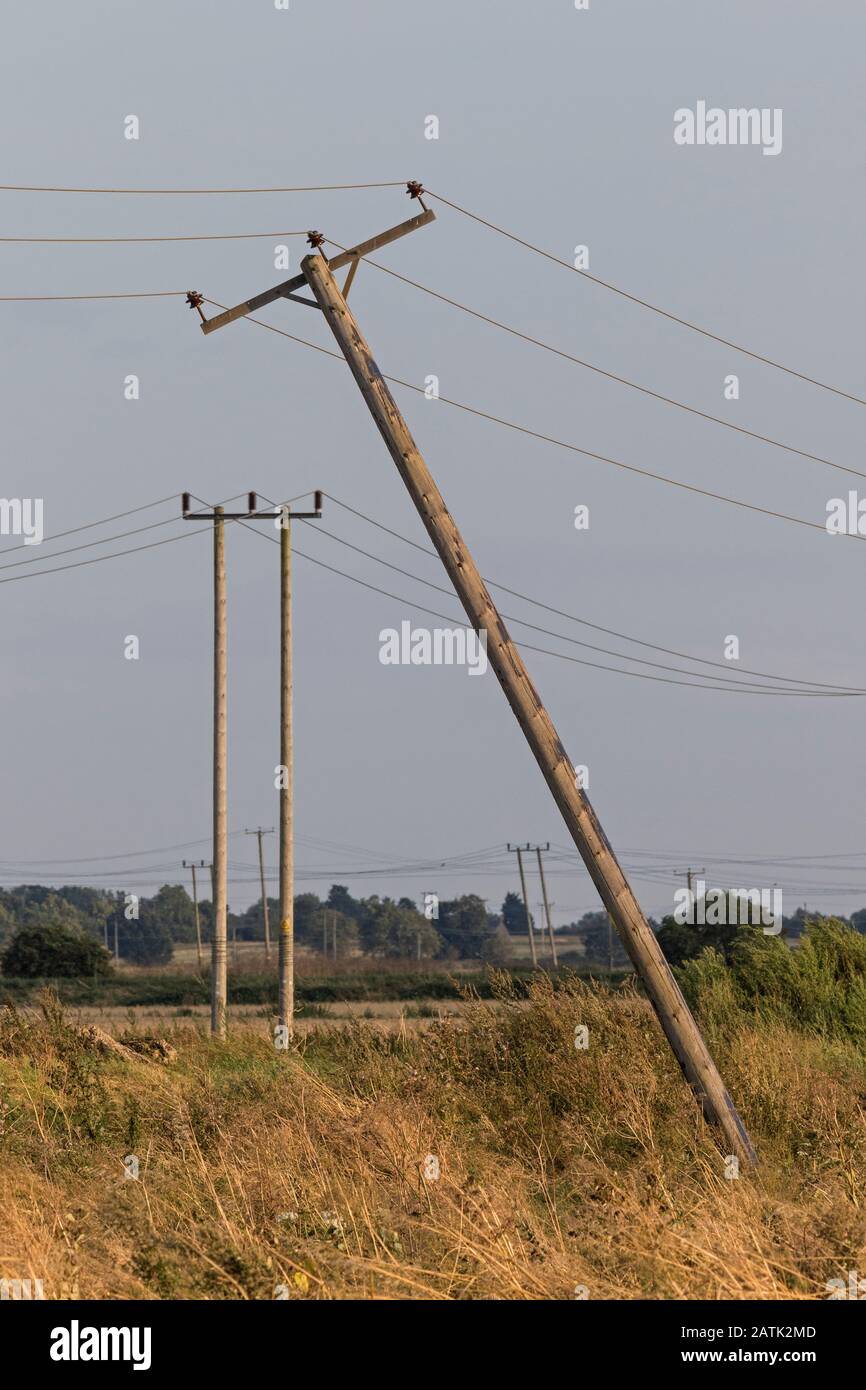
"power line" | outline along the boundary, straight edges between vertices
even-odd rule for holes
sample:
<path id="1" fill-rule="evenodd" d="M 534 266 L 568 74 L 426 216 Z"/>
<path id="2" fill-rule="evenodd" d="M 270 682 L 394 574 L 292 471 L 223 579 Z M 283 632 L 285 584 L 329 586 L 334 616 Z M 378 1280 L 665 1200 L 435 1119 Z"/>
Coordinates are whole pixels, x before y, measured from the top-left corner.
<path id="1" fill-rule="evenodd" d="M 512 614 L 501 612 L 502 618 L 510 622 L 602 654 L 629 661 L 702 679 L 709 679 L 701 674 L 597 646 L 542 627 Z M 413 580 L 449 597 L 453 596 L 451 590 L 419 576 L 338 536 L 326 528 L 317 525 L 317 531 L 344 546 Z M 806 681 L 783 677 L 779 678 L 769 673 L 743 673 L 765 675 L 772 680 L 779 679 L 798 686 L 816 685 L 837 693 L 865 695 L 866 688 L 844 687 L 830 683 Z M 751 682 L 739 680 L 729 668 L 722 667 L 729 674 L 728 684 L 753 689 L 768 689 Z M 711 664 L 721 666 L 721 662 Z M 278 505 L 270 501 L 271 506 Z"/>
<path id="2" fill-rule="evenodd" d="M 523 435 L 640 476 L 701 496 L 762 515 L 782 520 L 827 534 L 825 525 L 719 493 L 613 458 L 546 434 L 445 396 L 438 396 L 441 403 Z M 80 300 L 112 300 L 186 296 L 188 291 L 167 291 L 162 292 L 88 295 L 0 296 L 0 302 L 42 302 Z M 259 326 L 339 362 L 345 363 L 341 355 L 247 314 L 244 321 Z M 383 373 L 384 379 L 393 384 L 422 395 L 426 394 L 424 389 L 411 382 Z M 856 541 L 866 540 L 866 536 L 845 531 L 837 533 L 842 537 Z M 818 461 L 852 472 L 856 471 L 812 455 Z M 205 302 L 224 310 L 226 306 L 205 296 Z"/>
<path id="3" fill-rule="evenodd" d="M 211 836 L 199 840 L 174 844 L 145 850 L 127 851 L 118 854 L 89 856 L 74 858 L 66 858 L 0 861 L 0 867 L 4 868 L 37 867 L 45 865 L 58 865 L 99 862 L 107 862 L 118 859 L 127 859 L 191 848 L 210 843 Z M 229 833 L 229 838 L 236 837 L 242 834 L 241 830 Z M 155 866 L 143 866 L 150 869 Z"/>
<path id="4" fill-rule="evenodd" d="M 49 302 L 72 301 L 118 300 L 185 296 L 189 292 L 179 290 L 174 291 L 126 293 L 112 293 L 65 295 L 40 295 L 0 296 L 0 302 Z"/>
<path id="5" fill-rule="evenodd" d="M 210 530 L 210 526 L 206 527 L 189 528 L 176 536 L 170 537 L 164 540 L 150 543 L 145 545 L 127 548 L 109 555 L 97 557 L 84 561 L 75 562 L 61 566 L 56 566 L 49 569 L 35 571 L 31 573 L 19 576 L 14 576 L 0 580 L 0 584 L 4 584 L 12 582 L 17 582 L 28 579 L 34 579 L 43 575 L 55 573 L 96 563 L 155 548 L 159 546 L 183 539 L 185 537 L 200 533 L 205 530 Z M 54 559 L 57 555 L 70 552 L 66 551 L 64 552 L 56 552 L 56 555 L 51 555 L 35 557 L 33 559 L 45 559 L 50 560 Z M 246 496 L 246 494 L 237 494 L 235 497 L 224 499 L 220 505 L 233 501 L 237 496 Z M 88 548 L 93 545 L 104 543 L 100 541 L 90 542 L 90 546 L 84 547 L 74 547 L 71 549 Z M 104 522 L 89 523 L 90 526 L 97 526 L 105 523 Z M 72 530 L 81 530 L 86 529 L 86 527 L 79 527 Z M 106 541 L 120 538 L 118 537 L 106 538 Z M 58 535 L 71 534 L 74 532 L 67 532 L 65 533 L 58 533 Z M 150 527 L 145 527 L 138 530 L 146 530 L 151 529 Z M 137 534 L 136 530 L 125 534 Z M 155 525 L 169 524 L 164 521 Z M 308 495 L 309 491 L 298 496 L 304 496 Z M 148 504 L 148 506 L 159 505 L 156 503 Z M 130 513 L 119 513 L 120 516 L 125 515 Z M 13 567 L 11 566 L 0 566 L 0 568 Z M 19 548 L 13 547 L 9 549 Z"/>
<path id="6" fill-rule="evenodd" d="M 189 528 L 176 536 L 169 537 L 163 540 L 125 549 L 111 554 L 71 563 L 19 576 L 13 576 L 0 580 L 0 585 L 32 579 L 46 575 L 94 564 L 131 554 L 152 549 L 184 539 L 188 536 L 209 531 L 210 527 Z"/>
<path id="7" fill-rule="evenodd" d="M 798 681 L 795 677 L 775 676 L 765 671 L 752 671 L 744 668 L 744 674 L 755 674 L 771 680 L 783 681 L 792 684 L 810 685 L 823 689 L 796 689 L 796 691 L 786 691 L 771 687 L 764 687 L 751 681 L 742 681 L 732 675 L 722 685 L 702 684 L 695 684 L 699 681 L 709 681 L 709 677 L 702 676 L 698 671 L 685 671 L 677 667 L 670 667 L 658 662 L 649 662 L 641 657 L 631 656 L 624 652 L 613 652 L 606 648 L 602 648 L 576 638 L 572 638 L 561 632 L 555 632 L 524 619 L 519 619 L 511 614 L 503 614 L 506 618 L 519 626 L 527 627 L 563 641 L 579 646 L 584 646 L 591 651 L 601 652 L 603 655 L 612 656 L 624 662 L 636 662 L 645 666 L 652 666 L 662 670 L 676 671 L 693 679 L 686 681 L 676 681 L 664 680 L 664 684 L 685 685 L 693 689 L 720 689 L 739 695 L 754 694 L 799 695 L 803 696 L 808 695 L 822 696 L 824 691 L 828 692 L 827 698 L 834 696 L 858 696 L 866 693 L 858 687 L 838 687 L 825 681 Z M 169 537 L 163 541 L 152 542 L 147 545 L 129 546 L 123 550 L 115 550 L 111 555 L 97 556 L 87 560 L 80 560 L 71 564 L 50 567 L 50 569 L 34 571 L 30 574 L 13 575 L 5 580 L 0 580 L 0 584 L 10 584 L 26 578 L 37 578 L 43 574 L 57 574 L 61 571 L 68 570 L 99 563 L 103 560 L 119 559 L 125 555 L 134 555 L 141 550 L 150 550 L 183 538 L 183 535 L 193 535 L 195 531 L 184 531 L 176 537 Z M 357 575 L 349 574 L 313 556 L 307 555 L 301 550 L 297 550 L 296 554 L 301 557 L 348 580 L 372 591 L 410 606 L 436 617 L 441 617 L 447 621 L 453 621 L 453 617 L 449 614 L 441 613 L 398 595 L 394 594 L 358 578 Z M 361 548 L 331 532 L 325 530 L 325 535 L 362 555 L 399 573 L 443 594 L 448 595 L 448 590 L 437 584 L 390 562 L 368 550 Z M 648 680 L 663 680 L 663 677 L 650 677 L 640 671 L 630 671 L 600 663 L 592 662 L 583 662 L 575 657 L 571 657 L 562 652 L 553 652 L 548 649 L 521 643 L 527 647 L 528 651 L 535 651 L 547 656 L 555 656 L 562 660 L 570 660 L 600 670 L 606 670 L 622 676 L 632 676 Z M 170 524 L 173 519 L 169 517 L 167 521 L 159 521 L 155 523 L 103 539 L 86 543 L 80 546 L 72 546 L 67 550 L 61 550 L 49 556 L 34 556 L 33 560 L 47 559 L 52 560 L 61 555 L 66 555 L 80 549 L 88 549 L 94 545 L 103 545 L 131 535 L 137 535 L 141 532 L 151 530 L 155 527 Z M 651 646 L 654 644 L 645 644 L 638 638 L 631 638 L 626 634 L 613 633 L 624 641 L 635 641 L 642 645 Z M 553 609 L 552 612 L 558 612 L 561 616 L 583 624 L 585 620 L 579 619 L 572 614 L 564 613 L 560 610 Z M 685 653 L 670 653 L 680 656 L 685 660 L 695 660 L 704 663 L 703 657 L 692 657 Z M 508 591 L 517 596 L 542 607 L 550 607 L 546 605 L 541 605 L 537 600 L 528 598 L 524 595 L 519 595 L 514 591 Z M 0 566 L 0 569 L 12 569 L 20 564 L 32 563 L 31 560 L 19 560 L 11 566 Z M 346 510 L 354 511 L 353 507 L 347 507 L 344 502 L 338 504 L 342 506 L 346 506 Z M 721 663 L 711 662 L 705 662 L 719 667 Z M 207 530 L 202 527 L 196 527 L 196 531 Z M 158 504 L 148 502 L 146 506 L 153 506 Z M 86 530 L 85 526 L 73 530 Z M 588 626 L 595 627 L 599 624 L 588 624 Z M 89 525 L 98 525 L 102 523 L 89 523 Z M 299 496 L 306 496 L 306 493 L 299 493 Z M 398 532 L 391 532 L 392 535 L 399 535 Z M 278 503 L 270 502 L 271 507 Z M 414 542 L 408 541 L 409 545 L 414 545 Z M 666 648 L 661 649 L 665 652 L 670 650 Z M 196 498 L 200 503 L 204 499 Z M 355 513 L 360 517 L 364 513 Z M 387 526 L 381 530 L 390 530 Z M 602 631 L 611 631 L 604 627 Z M 272 537 L 264 537 L 270 541 Z M 125 513 L 118 513 L 119 517 Z M 403 540 L 407 537 L 398 537 Z M 143 509 L 130 509 L 134 511 Z M 240 521 L 240 525 L 246 524 Z M 228 498 L 229 502 L 234 499 Z"/>
<path id="8" fill-rule="evenodd" d="M 161 195 L 213 195 L 337 191 L 406 187 L 406 180 L 399 181 L 305 186 L 267 186 L 263 187 L 199 188 L 194 187 L 176 188 L 86 187 L 18 185 L 0 185 L 0 191 L 69 193 L 80 194 Z"/>
<path id="9" fill-rule="evenodd" d="M 653 643 L 590 621 L 542 602 L 486 576 L 482 576 L 487 584 L 525 602 L 561 617 L 618 639 L 631 642 L 662 653 L 728 671 L 728 667 L 723 663 Z M 325 491 L 327 497 L 338 506 L 433 559 L 439 559 L 435 551 L 416 542 L 353 507 Z M 835 690 L 842 690 L 866 693 L 862 688 L 787 677 L 748 668 L 737 667 L 742 673 L 798 685 L 822 686 Z"/>
<path id="10" fill-rule="evenodd" d="M 75 237 L 20 237 L 4 236 L 0 237 L 0 244 L 114 244 L 127 243 L 131 244 L 181 242 L 220 241 L 306 236 L 307 232 L 303 230 L 296 231 L 280 231 L 240 234 L 171 235 L 151 236 Z"/>
<path id="11" fill-rule="evenodd" d="M 520 434 L 618 468 L 633 474 L 649 478 L 688 492 L 763 515 L 779 519 L 827 534 L 825 525 L 715 492 L 606 456 L 498 416 L 445 396 L 439 396 L 437 401 L 476 417 L 502 426 Z M 342 355 L 290 333 L 251 315 L 246 315 L 243 321 L 257 325 L 346 365 Z M 385 381 L 426 396 L 425 388 L 382 372 Z M 866 536 L 846 531 L 838 533 L 842 537 L 857 541 L 866 540 Z M 209 298 L 204 301 L 222 310 L 227 307 Z"/>
<path id="12" fill-rule="evenodd" d="M 162 498 L 112 515 L 102 519 L 56 533 L 47 539 L 49 543 L 61 538 L 103 525 L 164 504 L 177 499 L 177 494 L 172 494 Z M 0 554 L 6 554 L 13 550 L 24 548 L 27 543 L 23 541 L 17 545 L 8 547 L 2 550 Z"/>
<path id="13" fill-rule="evenodd" d="M 538 255 L 630 301 L 686 328 L 791 376 L 858 404 L 866 405 L 866 399 L 826 383 L 701 327 L 695 323 L 670 312 L 584 270 L 449 200 L 441 195 L 436 194 L 427 189 L 426 194 L 467 218 L 520 245 Z"/>
<path id="14" fill-rule="evenodd" d="M 108 543 L 172 524 L 177 521 L 178 517 L 171 517 L 166 519 L 97 540 L 83 543 L 78 545 L 54 552 L 46 556 L 40 555 L 35 555 L 5 564 L 0 564 L 0 570 L 41 562 L 47 559 L 52 560 L 64 555 L 77 552 L 81 550 Z"/>
<path id="15" fill-rule="evenodd" d="M 866 477 L 866 472 L 834 461 L 701 410 L 583 359 L 474 309 L 369 258 L 365 258 L 365 263 L 398 280 L 493 327 L 572 363 L 659 401 L 753 439 L 805 459 L 860 477 Z M 134 244 L 239 240 L 305 236 L 305 230 L 254 233 L 123 237 L 0 237 L 0 244 Z M 57 300 L 160 297 L 159 293 L 145 295 L 41 296 L 0 296 L 0 302 L 49 302 Z M 347 249 L 331 238 L 325 239 L 343 252 Z M 174 296 L 183 292 L 160 292 Z"/>
<path id="16" fill-rule="evenodd" d="M 839 463 L 783 442 L 694 407 L 573 355 L 566 351 L 506 324 L 428 287 L 373 260 L 365 257 L 365 263 L 402 282 L 485 323 L 572 363 L 678 409 L 789 453 L 856 476 L 866 477 L 866 472 Z M 330 243 L 342 251 L 347 249 L 327 238 Z"/>
<path id="17" fill-rule="evenodd" d="M 571 656 L 527 643 L 521 641 L 520 648 L 580 665 L 646 680 L 704 690 L 716 690 L 745 695 L 774 695 L 807 698 L 860 698 L 857 691 L 833 691 L 826 693 L 819 691 L 765 689 L 760 687 L 741 688 L 730 681 L 723 685 L 697 684 L 696 682 L 710 679 L 694 672 L 694 680 L 684 681 L 650 675 L 642 672 L 634 672 Z M 419 611 L 450 622 L 463 622 L 464 618 L 444 613 L 387 591 L 295 548 L 294 553 L 304 559 L 365 588 Z M 279 542 L 239 520 L 235 523 L 274 544 Z M 625 660 L 633 660 L 626 656 L 621 656 Z"/>

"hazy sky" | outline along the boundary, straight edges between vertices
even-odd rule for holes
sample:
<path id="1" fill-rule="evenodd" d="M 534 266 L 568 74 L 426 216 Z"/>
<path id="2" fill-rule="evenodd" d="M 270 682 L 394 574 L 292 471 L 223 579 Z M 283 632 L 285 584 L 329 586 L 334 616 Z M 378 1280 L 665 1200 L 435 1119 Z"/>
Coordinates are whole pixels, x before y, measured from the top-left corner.
<path id="1" fill-rule="evenodd" d="M 4 7 L 0 76 L 4 184 L 192 188 L 385 182 L 412 178 L 568 261 L 586 244 L 592 274 L 809 375 L 862 396 L 866 10 L 854 2 L 593 0 L 585 13 L 566 0 L 419 3 L 244 0 L 46 0 Z M 212 502 L 252 489 L 276 499 L 318 487 L 424 546 L 425 533 L 346 367 L 244 322 L 205 337 L 181 298 L 0 304 L 4 438 L 1 495 L 44 498 L 44 545 L 0 537 L 1 562 L 37 561 L 0 574 L 3 645 L 2 883 L 87 881 L 140 892 L 183 877 L 182 857 L 210 857 L 211 548 L 207 533 L 123 558 L 37 577 L 55 551 L 179 516 L 179 501 L 52 543 L 51 536 L 188 489 Z M 741 659 L 715 675 L 753 681 L 738 668 L 865 688 L 862 553 L 855 542 L 719 503 L 521 435 L 405 390 L 397 392 L 411 428 L 483 574 L 563 612 L 680 652 L 723 662 L 726 636 L 739 637 Z M 324 891 L 335 878 L 359 893 L 479 892 L 496 908 L 517 877 L 507 840 L 568 846 L 568 835 L 492 672 L 381 665 L 379 631 L 402 623 L 442 626 L 411 601 L 457 616 L 458 603 L 299 524 L 297 549 L 398 596 L 383 597 L 298 557 L 295 568 L 297 890 Z M 786 912 L 803 900 L 847 911 L 866 903 L 860 701 L 717 692 L 614 674 L 529 651 L 526 660 L 574 763 L 589 766 L 589 795 L 648 912 L 670 911 L 676 870 L 735 860 L 708 879 L 735 886 L 784 885 Z M 485 325 L 363 265 L 350 301 L 383 370 L 528 427 L 683 482 L 823 523 L 827 501 L 863 481 L 684 413 Z M 663 319 L 435 204 L 438 221 L 378 256 L 401 273 L 609 371 L 820 457 L 863 469 L 864 409 Z M 274 232 L 268 239 L 135 245 L 0 245 L 0 295 L 70 295 L 191 289 L 230 305 L 279 281 L 274 247 L 286 242 L 296 271 L 305 242 L 279 234 L 316 227 L 346 246 L 404 219 L 415 205 L 398 188 L 232 196 L 153 196 L 0 191 L 3 236 L 92 237 Z M 236 527 L 229 531 L 229 829 L 277 823 L 278 550 Z M 675 145 L 674 111 L 698 104 L 783 110 L 783 150 Z M 418 576 L 448 584 L 439 563 L 328 502 L 322 527 Z M 617 640 L 498 592 L 504 611 L 566 636 L 663 663 L 712 670 Z M 557 923 L 599 904 L 580 862 L 562 855 L 549 867 Z M 254 839 L 231 840 L 230 905 L 243 907 L 257 894 Z M 322 316 L 285 301 L 261 313 L 270 322 L 332 349 Z M 660 677 L 670 674 L 512 626 L 517 640 Z M 159 529 L 57 559 L 58 566 L 185 532 L 177 519 Z M 723 397 L 728 374 L 740 377 L 740 400 Z M 128 374 L 140 378 L 140 400 L 123 398 Z M 124 638 L 139 637 L 140 660 L 124 659 Z M 574 530 L 577 505 L 590 507 L 589 530 Z M 124 138 L 127 116 L 139 117 L 140 139 Z"/>

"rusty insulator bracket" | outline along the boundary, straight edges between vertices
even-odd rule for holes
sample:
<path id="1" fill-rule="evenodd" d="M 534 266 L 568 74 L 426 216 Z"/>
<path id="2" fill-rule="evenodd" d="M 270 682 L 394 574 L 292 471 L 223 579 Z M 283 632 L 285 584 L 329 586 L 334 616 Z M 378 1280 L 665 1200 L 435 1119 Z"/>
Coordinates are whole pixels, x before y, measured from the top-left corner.
<path id="1" fill-rule="evenodd" d="M 204 300 L 202 294 L 194 290 L 187 292 L 186 301 L 189 308 L 197 310 L 201 318 L 202 322 L 207 322 L 202 308 Z"/>
<path id="2" fill-rule="evenodd" d="M 307 241 L 309 246 L 314 249 L 319 249 L 323 246 L 325 239 L 324 234 L 318 231 L 312 230 L 307 233 Z"/>

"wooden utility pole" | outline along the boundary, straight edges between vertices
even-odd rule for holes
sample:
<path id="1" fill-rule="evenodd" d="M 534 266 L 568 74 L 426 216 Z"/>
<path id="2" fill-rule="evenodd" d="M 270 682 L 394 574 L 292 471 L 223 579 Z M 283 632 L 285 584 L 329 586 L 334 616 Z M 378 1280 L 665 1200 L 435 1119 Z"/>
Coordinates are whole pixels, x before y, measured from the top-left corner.
<path id="1" fill-rule="evenodd" d="M 193 899 L 197 952 L 197 960 L 200 971 L 203 963 L 202 956 L 202 947 L 200 925 L 200 917 L 197 893 L 196 863 L 182 860 L 183 866 L 191 868 L 192 879 Z M 200 866 L 205 867 L 203 859 Z"/>
<path id="2" fill-rule="evenodd" d="M 300 268 L 340 347 L 474 629 L 488 639 L 488 657 L 589 872 L 639 974 L 671 1046 L 708 1119 L 720 1125 L 730 1150 L 748 1164 L 757 1162 L 753 1146 L 656 939 L 620 867 L 541 700 L 424 461 L 332 274 L 338 264 L 353 266 L 376 245 L 383 245 L 435 219 L 425 208 L 425 214 L 335 257 L 332 268 L 322 254 L 307 255 Z M 201 324 L 204 334 L 279 298 L 293 299 L 301 277 L 296 277 Z M 409 183 L 406 191 L 424 207 L 421 184 Z M 321 247 L 322 236 L 311 232 L 310 244 Z"/>
<path id="3" fill-rule="evenodd" d="M 263 920 L 265 951 L 266 962 L 270 960 L 269 910 L 265 884 L 263 852 L 263 835 L 273 833 L 273 829 L 264 829 L 260 827 L 255 830 L 245 830 L 244 834 L 253 834 L 257 836 L 261 891 L 263 910 Z"/>
<path id="4" fill-rule="evenodd" d="M 517 855 L 522 895 L 525 911 L 526 921 L 533 968 L 537 968 L 538 963 L 531 916 L 528 899 L 522 854 L 524 849 L 518 845 L 513 848 Z M 510 842 L 507 847 L 509 853 L 513 851 Z M 528 843 L 525 847 L 528 852 L 530 847 Z"/>
<path id="5" fill-rule="evenodd" d="M 294 1008 L 293 837 L 293 711 L 291 520 L 296 519 L 310 520 L 322 518 L 322 491 L 314 492 L 314 511 L 294 513 L 286 503 L 269 512 L 258 511 L 256 492 L 249 493 L 249 518 L 253 520 L 272 519 L 280 530 L 280 740 L 279 820 L 279 902 L 280 922 L 278 968 L 278 1025 L 286 1030 L 286 1037 L 293 1037 Z"/>
<path id="6" fill-rule="evenodd" d="M 455 524 L 323 255 L 306 255 L 301 270 L 347 362 L 474 629 L 487 637 L 487 655 L 605 906 L 611 914 L 677 1058 L 707 1117 L 720 1125 L 731 1152 L 750 1164 L 757 1160 L 752 1144 L 681 992 L 567 756 L 560 739 Z"/>
<path id="7" fill-rule="evenodd" d="M 701 875 L 707 873 L 706 867 L 695 870 L 689 868 L 684 871 L 676 871 L 675 877 L 686 877 L 689 891 L 693 895 L 693 886 L 695 875 Z"/>
<path id="8" fill-rule="evenodd" d="M 546 886 L 542 857 L 542 853 L 549 851 L 549 842 L 544 846 L 535 846 L 542 889 L 544 910 L 551 950 L 552 964 L 554 969 L 558 969 L 558 963 L 555 940 Z"/>
<path id="9" fill-rule="evenodd" d="M 293 833 L 293 724 L 291 535 L 290 514 L 282 518 L 280 529 L 280 612 L 281 616 L 280 719 L 280 750 L 281 782 L 279 801 L 279 902 L 280 918 L 278 986 L 278 1023 L 286 1028 L 289 1039 L 293 1036 L 294 1010 Z"/>
<path id="10" fill-rule="evenodd" d="M 214 903 L 211 1031 L 214 1036 L 225 1039 L 227 1022 L 227 681 L 227 604 L 223 507 L 216 507 L 214 519 L 214 684 L 213 709 L 213 849 Z"/>
<path id="11" fill-rule="evenodd" d="M 212 881 L 213 921 L 211 993 L 211 1035 L 222 1039 L 226 1037 L 227 981 L 227 608 L 224 529 L 226 521 L 248 516 L 250 512 L 228 513 L 219 505 L 211 512 L 192 512 L 190 506 L 191 495 L 185 491 L 182 495 L 182 514 L 184 520 L 213 520 L 213 558 L 214 653 L 213 700 L 213 847 L 211 873 Z"/>

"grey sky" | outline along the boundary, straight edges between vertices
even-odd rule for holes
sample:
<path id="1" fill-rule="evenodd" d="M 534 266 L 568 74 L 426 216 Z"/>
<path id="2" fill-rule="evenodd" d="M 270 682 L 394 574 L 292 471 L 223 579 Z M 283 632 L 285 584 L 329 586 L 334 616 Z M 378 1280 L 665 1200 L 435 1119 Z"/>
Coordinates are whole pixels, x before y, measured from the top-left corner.
<path id="1" fill-rule="evenodd" d="M 569 0 L 351 4 L 294 0 L 285 14 L 268 0 L 47 4 L 8 7 L 0 56 L 1 183 L 179 187 L 321 184 L 413 179 L 567 259 L 585 242 L 593 274 L 820 379 L 864 395 L 862 255 L 866 16 L 860 5 L 783 0 L 719 5 L 594 0 L 583 14 Z M 242 322 L 205 338 L 180 298 L 131 301 L 0 305 L 4 435 L 2 496 L 44 497 L 46 536 L 188 488 L 211 501 L 254 488 L 276 498 L 319 486 L 417 542 L 427 538 L 345 367 Z M 206 535 L 121 559 L 0 587 L 4 655 L 2 881 L 89 881 L 148 892 L 209 845 L 139 855 L 210 834 L 210 542 Z M 483 573 L 553 606 L 662 645 L 721 661 L 726 634 L 739 635 L 742 667 L 865 687 L 859 545 L 687 494 L 400 391 L 397 398 Z M 567 845 L 567 834 L 493 675 L 379 664 L 379 629 L 431 619 L 298 559 L 296 565 L 297 888 L 323 891 L 335 877 L 360 893 L 480 892 L 496 908 L 517 874 L 502 851 L 509 838 Z M 573 761 L 590 766 L 590 797 L 626 867 L 653 850 L 653 874 L 632 880 L 646 910 L 670 910 L 674 881 L 655 870 L 710 864 L 708 857 L 844 855 L 843 868 L 758 868 L 708 876 L 743 886 L 783 883 L 786 911 L 804 899 L 847 911 L 866 902 L 858 702 L 715 693 L 628 678 L 529 653 L 528 663 Z M 351 301 L 382 369 L 418 383 L 436 373 L 443 394 L 617 459 L 817 522 L 858 480 L 684 414 L 495 331 L 363 266 Z M 645 386 L 854 468 L 863 468 L 864 408 L 795 380 L 643 310 L 443 209 L 436 223 L 380 255 L 386 265 Z M 345 245 L 410 215 L 403 189 L 285 195 L 141 197 L 0 192 L 4 236 L 124 236 L 321 229 Z M 275 824 L 277 740 L 277 549 L 237 529 L 228 534 L 230 618 L 230 829 Z M 278 282 L 273 240 L 131 246 L 0 246 L 2 295 L 198 289 L 227 305 Z M 711 105 L 783 108 L 784 149 L 675 147 L 672 113 L 703 98 Z M 298 526 L 297 547 L 375 585 L 456 616 L 458 604 Z M 394 563 L 442 584 L 441 566 L 329 504 L 323 526 Z M 598 904 L 583 868 L 563 860 L 550 869 L 558 923 Z M 3 563 L 58 549 L 173 515 L 170 506 L 38 550 L 0 541 Z M 609 640 L 501 595 L 505 611 L 580 638 L 655 659 L 656 654 Z M 230 846 L 232 907 L 253 899 L 254 841 L 238 836 Z M 327 325 L 307 310 L 285 302 L 262 317 L 331 349 Z M 493 846 L 478 868 L 372 873 L 371 868 L 450 859 Z M 513 636 L 592 660 L 608 659 L 516 628 Z M 104 550 L 180 533 L 181 521 Z M 576 504 L 590 505 L 590 531 L 573 530 Z M 141 400 L 123 400 L 126 374 L 140 376 Z M 740 401 L 722 398 L 729 372 L 740 375 Z M 124 660 L 125 635 L 140 637 L 141 660 Z M 124 139 L 124 116 L 140 117 L 141 139 Z M 439 141 L 423 138 L 428 114 L 440 118 Z M 293 271 L 305 246 L 290 239 Z"/>

